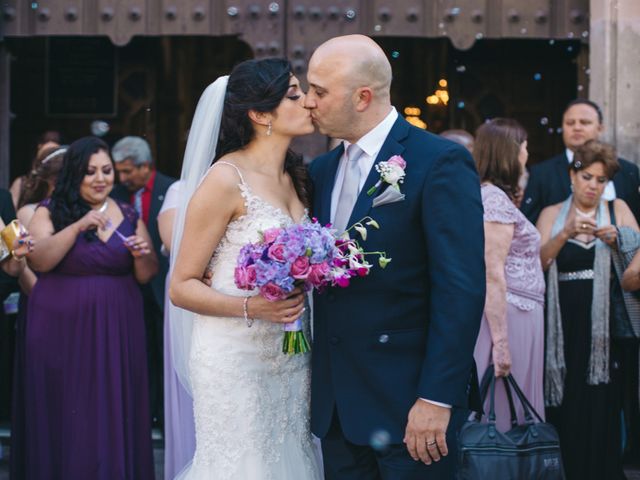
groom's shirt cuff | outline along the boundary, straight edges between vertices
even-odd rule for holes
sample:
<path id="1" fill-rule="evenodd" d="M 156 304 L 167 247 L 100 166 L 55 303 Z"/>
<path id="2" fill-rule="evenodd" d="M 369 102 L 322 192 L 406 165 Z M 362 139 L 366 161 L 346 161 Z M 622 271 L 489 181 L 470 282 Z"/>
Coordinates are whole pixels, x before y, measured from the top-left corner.
<path id="1" fill-rule="evenodd" d="M 420 397 L 420 399 L 428 403 L 430 403 L 434 405 L 446 408 L 452 408 L 452 405 L 447 404 L 445 403 L 429 400 L 425 398 Z"/>

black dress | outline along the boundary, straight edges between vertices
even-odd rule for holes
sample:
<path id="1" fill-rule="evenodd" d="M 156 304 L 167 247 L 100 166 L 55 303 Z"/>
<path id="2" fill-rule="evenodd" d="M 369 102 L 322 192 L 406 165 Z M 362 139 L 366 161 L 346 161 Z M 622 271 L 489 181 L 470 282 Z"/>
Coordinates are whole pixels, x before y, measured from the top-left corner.
<path id="1" fill-rule="evenodd" d="M 547 409 L 547 420 L 557 427 L 560 437 L 562 454 L 567 480 L 611 480 L 624 479 L 621 457 L 621 404 L 619 388 L 619 354 L 613 344 L 610 350 L 610 383 L 593 386 L 587 383 L 591 338 L 591 309 L 593 294 L 593 280 L 572 280 L 559 282 L 559 294 L 563 328 L 566 371 L 563 402 L 560 407 Z M 561 250 L 556 260 L 559 272 L 571 272 L 594 268 L 595 243 L 587 245 L 575 240 L 569 240 Z"/>

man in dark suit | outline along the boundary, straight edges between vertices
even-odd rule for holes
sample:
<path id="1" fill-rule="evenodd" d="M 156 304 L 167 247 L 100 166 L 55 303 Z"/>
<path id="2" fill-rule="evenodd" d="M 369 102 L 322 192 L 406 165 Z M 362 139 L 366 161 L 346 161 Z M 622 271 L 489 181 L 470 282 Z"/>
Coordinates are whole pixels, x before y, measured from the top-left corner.
<path id="1" fill-rule="evenodd" d="M 578 99 L 569 103 L 563 115 L 562 133 L 565 146 L 565 151 L 558 155 L 531 167 L 529 171 L 529 179 L 521 206 L 521 210 L 530 221 L 535 224 L 541 211 L 546 207 L 563 201 L 571 194 L 568 167 L 573 158 L 573 152 L 588 140 L 598 139 L 604 129 L 602 112 L 598 105 L 588 99 Z M 620 169 L 611 182 L 607 186 L 603 195 L 603 199 L 608 200 L 619 198 L 626 202 L 640 223 L 640 179 L 638 167 L 629 161 L 619 158 Z"/>
<path id="2" fill-rule="evenodd" d="M 168 189 L 176 179 L 162 174 L 154 168 L 150 148 L 146 140 L 139 137 L 129 136 L 121 139 L 112 147 L 112 155 L 120 183 L 112 190 L 112 197 L 132 204 L 147 226 L 159 263 L 159 273 L 147 284 L 140 287 L 143 293 L 148 355 L 151 409 L 154 425 L 161 424 L 163 412 L 162 368 L 163 358 L 163 320 L 165 281 L 169 266 L 167 257 L 161 254 L 162 244 L 158 230 L 157 217 Z"/>
<path id="3" fill-rule="evenodd" d="M 364 35 L 351 35 L 331 39 L 317 49 L 310 60 L 308 73 L 309 91 L 304 102 L 320 132 L 346 142 L 312 162 L 311 175 L 314 185 L 314 214 L 323 224 L 331 221 L 339 231 L 370 214 L 380 225 L 380 230 L 369 229 L 367 239 L 361 243 L 366 251 L 385 251 L 392 260 L 385 270 L 374 267 L 368 277 L 355 279 L 348 289 L 332 288 L 314 297 L 314 349 L 312 371 L 312 430 L 322 441 L 326 479 L 450 479 L 454 476 L 456 436 L 467 412 L 472 384 L 477 388 L 473 351 L 483 310 L 485 291 L 483 216 L 478 176 L 470 155 L 463 147 L 414 127 L 400 117 L 390 102 L 391 66 L 380 46 Z M 380 178 L 374 166 L 399 154 L 407 164 L 400 192 L 383 182 L 371 196 L 367 192 Z"/>

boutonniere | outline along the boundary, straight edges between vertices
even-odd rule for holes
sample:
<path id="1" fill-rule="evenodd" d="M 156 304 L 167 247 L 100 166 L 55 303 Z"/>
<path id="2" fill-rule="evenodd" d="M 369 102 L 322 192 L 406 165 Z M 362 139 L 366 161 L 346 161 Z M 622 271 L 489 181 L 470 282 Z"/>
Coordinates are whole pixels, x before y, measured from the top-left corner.
<path id="1" fill-rule="evenodd" d="M 406 162 L 400 155 L 394 155 L 389 160 L 378 163 L 375 167 L 376 171 L 380 174 L 380 178 L 376 184 L 367 191 L 368 196 L 372 196 L 381 185 L 383 181 L 388 184 L 399 192 L 400 192 L 400 188 L 399 184 L 403 183 L 405 175 Z"/>

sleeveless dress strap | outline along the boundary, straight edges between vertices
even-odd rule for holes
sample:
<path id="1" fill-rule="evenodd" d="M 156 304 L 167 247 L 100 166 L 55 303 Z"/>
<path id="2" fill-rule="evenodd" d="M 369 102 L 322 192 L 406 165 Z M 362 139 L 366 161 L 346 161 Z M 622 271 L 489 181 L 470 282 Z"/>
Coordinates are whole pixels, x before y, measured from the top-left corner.
<path id="1" fill-rule="evenodd" d="M 240 178 L 242 185 L 247 185 L 241 172 L 239 168 L 235 165 L 231 163 L 224 161 L 218 161 L 216 162 L 215 162 L 214 166 L 220 164 L 228 165 L 234 168 L 238 174 Z"/>

